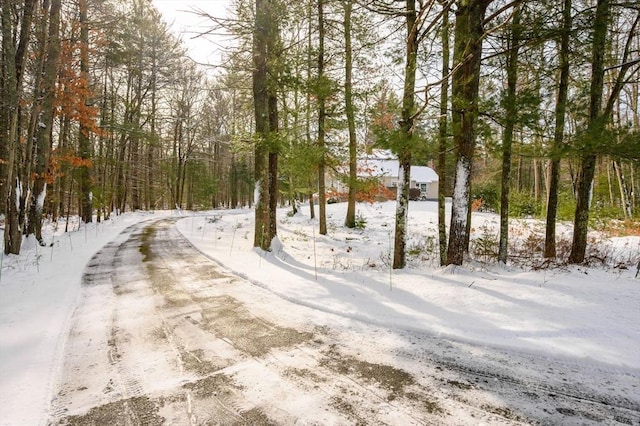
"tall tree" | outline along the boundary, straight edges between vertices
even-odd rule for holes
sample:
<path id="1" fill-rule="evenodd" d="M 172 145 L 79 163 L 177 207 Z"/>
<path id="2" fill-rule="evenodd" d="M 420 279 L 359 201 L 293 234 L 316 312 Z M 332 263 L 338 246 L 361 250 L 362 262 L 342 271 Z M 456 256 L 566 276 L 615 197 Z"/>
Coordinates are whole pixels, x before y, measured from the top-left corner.
<path id="1" fill-rule="evenodd" d="M 568 96 L 570 63 L 569 59 L 570 39 L 572 24 L 572 0 L 564 0 L 562 16 L 562 22 L 559 52 L 560 71 L 556 97 L 555 114 L 555 126 L 549 174 L 548 194 L 544 256 L 548 258 L 556 258 L 556 222 L 557 216 L 561 153 L 560 154 L 564 141 L 566 110 Z"/>
<path id="2" fill-rule="evenodd" d="M 500 215 L 500 228 L 498 260 L 506 265 L 508 252 L 509 218 L 509 195 L 511 176 L 511 160 L 513 136 L 518 114 L 516 98 L 516 94 L 518 77 L 518 59 L 522 30 L 520 25 L 521 15 L 521 6 L 516 4 L 514 13 L 509 41 L 507 44 L 507 59 L 506 63 L 507 81 L 507 86 L 504 98 L 505 126 L 502 139 L 502 169 L 501 192 Z"/>
<path id="3" fill-rule="evenodd" d="M 454 49 L 454 71 L 452 79 L 452 122 L 453 142 L 456 149 L 456 165 L 449 240 L 447 255 L 447 264 L 461 265 L 468 250 L 471 175 L 473 158 L 476 142 L 476 121 L 478 114 L 478 97 L 483 36 L 484 32 L 483 23 L 486 10 L 492 0 L 459 0 L 457 4 Z"/>
<path id="4" fill-rule="evenodd" d="M 81 121 L 78 136 L 78 145 L 79 157 L 86 161 L 79 167 L 80 203 L 80 212 L 81 218 L 84 223 L 92 223 L 93 203 L 91 167 L 90 163 L 92 156 L 90 135 L 91 129 L 86 125 L 86 121 Z M 84 85 L 85 90 L 81 91 L 81 103 L 86 106 L 89 102 L 88 96 L 89 84 L 89 34 L 88 11 L 88 0 L 79 0 L 80 34 L 80 76 L 81 84 Z"/>
<path id="5" fill-rule="evenodd" d="M 278 35 L 279 29 L 276 6 L 270 9 L 270 26 L 267 44 L 267 50 L 269 53 L 269 63 L 273 65 L 269 69 L 269 79 L 267 83 L 268 97 L 269 127 L 268 131 L 269 149 L 268 155 L 269 219 L 268 233 L 266 237 L 268 239 L 269 249 L 273 238 L 277 235 L 277 207 L 279 198 L 278 175 L 279 145 L 279 116 L 277 87 L 279 80 L 280 60 L 281 62 L 280 53 L 279 39 Z"/>
<path id="6" fill-rule="evenodd" d="M 445 208 L 445 192 L 447 179 L 446 168 L 446 160 L 448 148 L 448 113 L 449 91 L 450 55 L 450 36 L 449 9 L 448 4 L 443 14 L 441 34 L 442 46 L 442 81 L 440 87 L 440 112 L 438 134 L 438 172 L 439 176 L 438 187 L 438 226 L 439 242 L 440 264 L 442 266 L 446 265 L 447 245 L 446 223 Z"/>
<path id="7" fill-rule="evenodd" d="M 269 14 L 270 0 L 256 0 L 255 24 L 253 42 L 253 92 L 255 127 L 256 136 L 254 158 L 254 172 L 256 181 L 255 188 L 255 223 L 254 246 L 267 250 L 270 246 L 268 235 L 270 223 L 269 212 L 268 142 L 270 130 L 269 117 L 269 99 L 267 83 L 268 63 L 268 42 L 270 26 L 270 18 Z"/>
<path id="8" fill-rule="evenodd" d="M 46 57 L 42 73 L 42 86 L 38 91 L 37 99 L 42 99 L 42 106 L 36 109 L 37 116 L 35 156 L 34 179 L 27 234 L 33 233 L 40 244 L 45 245 L 42 236 L 42 223 L 43 209 L 47 188 L 47 184 L 51 179 L 49 167 L 51 146 L 51 136 L 53 127 L 58 61 L 60 54 L 60 22 L 61 0 L 52 0 L 50 6 L 48 36 L 46 42 L 43 46 L 42 53 Z"/>
<path id="9" fill-rule="evenodd" d="M 326 123 L 326 89 L 325 73 L 324 69 L 325 65 L 325 25 L 324 6 L 325 0 L 318 0 L 317 8 L 318 18 L 318 40 L 317 73 L 318 80 L 317 84 L 318 116 L 317 143 L 319 152 L 318 171 L 318 191 L 319 213 L 319 232 L 322 236 L 327 234 L 326 212 L 326 185 L 325 180 L 326 158 L 326 148 L 325 143 L 326 131 L 325 127 Z"/>
<path id="10" fill-rule="evenodd" d="M 307 57 L 306 78 L 308 82 L 312 82 L 313 70 L 313 28 L 314 0 L 309 0 L 307 7 L 307 18 L 308 22 L 307 35 Z M 313 142 L 311 133 L 312 121 L 311 113 L 312 114 L 312 90 L 307 90 L 306 96 L 305 119 L 305 134 L 307 146 L 311 146 Z M 308 190 L 307 194 L 309 199 L 309 211 L 311 219 L 315 219 L 314 191 L 316 186 L 315 183 L 319 174 L 315 170 L 315 177 L 309 177 L 308 182 Z M 314 161 L 315 162 L 319 167 L 319 161 Z"/>
<path id="11" fill-rule="evenodd" d="M 4 250 L 5 254 L 19 254 L 21 249 L 23 228 L 24 206 L 27 191 L 26 182 L 22 182 L 23 167 L 21 155 L 20 130 L 21 107 L 20 103 L 23 91 L 24 70 L 28 54 L 27 50 L 31 33 L 34 8 L 37 2 L 33 0 L 26 0 L 22 3 L 21 8 L 15 9 L 15 3 L 10 0 L 2 0 L 2 58 L 3 62 L 2 71 L 2 105 L 0 130 L 2 131 L 0 143 L 5 149 L 6 158 L 4 168 L 6 175 L 3 191 L 5 206 L 5 213 Z"/>
<path id="12" fill-rule="evenodd" d="M 604 65 L 606 42 L 606 37 L 610 15 L 610 0 L 598 0 L 594 19 L 591 66 L 591 77 L 589 111 L 589 115 L 587 131 L 587 138 L 591 139 L 602 134 L 605 125 L 602 114 L 602 107 L 604 83 Z M 584 261 L 586 251 L 589 211 L 592 187 L 596 164 L 596 154 L 593 150 L 593 143 L 588 142 L 584 145 L 581 157 L 581 165 L 578 180 L 576 196 L 576 205 L 572 246 L 569 258 L 569 263 L 580 263 Z"/>
<path id="13" fill-rule="evenodd" d="M 405 18 L 406 34 L 405 47 L 406 51 L 402 105 L 400 128 L 400 140 L 396 149 L 399 163 L 398 190 L 395 219 L 394 252 L 393 265 L 394 269 L 404 268 L 406 261 L 405 249 L 406 241 L 406 230 L 408 219 L 409 195 L 410 182 L 415 114 L 416 110 L 415 101 L 415 93 L 418 45 L 419 22 L 414 0 L 405 0 Z"/>
<path id="14" fill-rule="evenodd" d="M 619 69 L 603 109 L 605 64 L 608 28 L 612 13 L 610 0 L 598 0 L 594 17 L 591 66 L 591 78 L 589 102 L 589 114 L 586 132 L 582 137 L 580 147 L 581 165 L 578 177 L 572 246 L 568 261 L 575 264 L 583 262 L 585 258 L 587 242 L 588 223 L 593 181 L 595 175 L 597 155 L 607 151 L 607 145 L 613 145 L 613 136 L 607 132 L 607 127 L 611 118 L 616 101 L 626 82 L 626 74 L 631 67 L 640 63 L 637 59 L 630 60 L 629 57 L 640 18 L 640 11 L 637 11 L 636 16 L 629 33 L 620 64 L 613 68 Z M 637 153 L 629 155 L 637 157 Z M 602 143 L 606 139 L 609 143 Z"/>
<path id="15" fill-rule="evenodd" d="M 345 113 L 347 120 L 349 140 L 349 176 L 348 180 L 349 186 L 347 211 L 345 221 L 345 226 L 353 229 L 356 225 L 356 207 L 357 179 L 357 145 L 355 119 L 355 114 L 353 100 L 353 83 L 352 79 L 353 63 L 352 34 L 352 24 L 351 19 L 353 3 L 352 0 L 343 0 L 344 16 L 345 59 L 345 81 L 344 85 L 345 97 Z"/>

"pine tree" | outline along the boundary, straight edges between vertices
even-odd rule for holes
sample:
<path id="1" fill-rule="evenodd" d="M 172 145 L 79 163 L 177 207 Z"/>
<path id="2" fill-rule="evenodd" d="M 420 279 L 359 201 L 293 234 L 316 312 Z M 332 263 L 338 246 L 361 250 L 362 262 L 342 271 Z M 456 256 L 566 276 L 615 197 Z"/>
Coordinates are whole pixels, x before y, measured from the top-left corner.
<path id="1" fill-rule="evenodd" d="M 518 113 L 516 100 L 517 92 L 518 70 L 518 58 L 520 46 L 522 29 L 520 24 L 521 18 L 521 6 L 516 4 L 511 28 L 506 65 L 507 69 L 507 90 L 504 101 L 505 111 L 505 127 L 503 131 L 502 150 L 502 177 L 501 192 L 500 215 L 500 228 L 498 260 L 506 265 L 508 253 L 509 209 L 509 194 L 511 178 L 511 160 L 513 135 Z"/>
<path id="2" fill-rule="evenodd" d="M 450 58 L 450 35 L 449 12 L 448 4 L 443 14 L 441 34 L 442 46 L 442 82 L 440 86 L 440 114 L 438 126 L 438 172 L 439 176 L 438 187 L 438 231 L 440 262 L 441 267 L 446 265 L 447 247 L 447 241 L 445 207 L 445 190 L 447 182 L 447 172 L 446 174 L 448 143 L 448 117 Z"/>
<path id="3" fill-rule="evenodd" d="M 396 205 L 394 247 L 393 268 L 397 269 L 404 268 L 406 261 L 405 249 L 409 202 L 409 194 L 412 158 L 413 136 L 416 116 L 415 95 L 419 30 L 421 23 L 418 18 L 414 0 L 405 0 L 406 50 L 402 106 L 400 128 L 400 140 L 396 149 L 399 163 L 398 196 Z"/>
<path id="4" fill-rule="evenodd" d="M 555 126 L 549 174 L 549 190 L 547 207 L 545 241 L 544 256 L 550 258 L 556 258 L 556 226 L 560 169 L 560 152 L 564 143 L 565 123 L 568 94 L 570 62 L 569 57 L 570 39 L 572 23 L 572 13 L 571 8 L 572 0 L 564 0 L 562 16 L 562 22 L 559 53 L 560 69 L 555 108 Z"/>
<path id="5" fill-rule="evenodd" d="M 270 16 L 269 12 L 270 0 L 256 0 L 255 25 L 253 43 L 253 96 L 255 115 L 255 129 L 256 135 L 254 159 L 254 173 L 256 182 L 255 218 L 254 247 L 258 247 L 268 251 L 271 242 L 268 238 L 270 222 L 269 213 L 269 187 L 268 164 L 268 140 L 270 131 L 269 116 L 269 105 L 268 84 L 267 80 L 269 53 L 267 49 L 270 27 Z"/>
<path id="6" fill-rule="evenodd" d="M 461 265 L 464 259 L 464 254 L 468 252 L 470 216 L 470 190 L 472 165 L 475 147 L 476 129 L 476 121 L 478 114 L 478 96 L 482 47 L 482 42 L 484 35 L 483 23 L 486 10 L 492 0 L 470 0 L 457 2 L 454 49 L 454 71 L 452 81 L 452 121 L 453 141 L 456 151 L 456 167 L 452 205 L 452 213 L 447 258 L 447 264 Z"/>
<path id="7" fill-rule="evenodd" d="M 20 125 L 22 120 L 20 102 L 22 98 L 25 67 L 28 54 L 28 48 L 32 27 L 34 8 L 37 3 L 35 0 L 26 0 L 22 3 L 22 7 L 18 9 L 17 20 L 14 20 L 13 8 L 14 4 L 11 0 L 2 0 L 2 55 L 4 62 L 2 69 L 2 106 L 0 114 L 1 145 L 5 148 L 3 166 L 5 171 L 3 194 L 5 209 L 4 254 L 19 254 L 21 249 L 25 212 L 25 204 L 27 193 L 27 183 L 24 178 L 26 164 L 22 162 L 22 147 L 20 142 L 21 132 Z"/>
<path id="8" fill-rule="evenodd" d="M 327 235 L 326 210 L 326 185 L 325 181 L 326 165 L 326 145 L 325 141 L 326 133 L 326 88 L 325 73 L 324 69 L 325 65 L 325 25 L 324 6 L 325 0 L 318 0 L 317 4 L 318 22 L 318 40 L 317 67 L 318 89 L 317 97 L 318 103 L 318 111 L 317 146 L 319 151 L 318 172 L 318 192 L 319 214 L 319 234 L 323 235 Z"/>
<path id="9" fill-rule="evenodd" d="M 619 69 L 603 108 L 605 63 L 607 49 L 607 35 L 612 13 L 610 0 L 598 0 L 593 23 L 593 33 L 591 67 L 591 78 L 589 96 L 589 113 L 586 132 L 583 136 L 579 147 L 581 164 L 578 176 L 572 245 L 568 261 L 575 264 L 585 261 L 589 217 L 592 189 L 596 168 L 597 155 L 605 153 L 615 145 L 607 128 L 610 122 L 615 104 L 627 80 L 625 75 L 633 66 L 638 64 L 638 60 L 629 58 L 634 37 L 640 21 L 640 11 L 637 11 L 636 18 L 631 26 L 622 57 L 622 63 L 614 68 Z M 625 155 L 637 156 L 637 152 Z M 626 146 L 618 147 L 624 152 Z M 603 140 L 609 140 L 609 143 L 602 143 Z"/>
<path id="10" fill-rule="evenodd" d="M 92 158 L 90 134 L 91 131 L 85 121 L 81 121 L 78 136 L 79 143 L 78 148 L 79 157 L 87 162 L 80 166 L 80 175 L 79 179 L 80 189 L 80 203 L 81 207 L 80 212 L 81 218 L 84 223 L 88 223 L 92 222 L 93 208 L 92 197 L 93 199 L 92 188 L 91 166 L 89 162 Z M 86 90 L 82 90 L 82 96 L 81 103 L 88 106 L 89 64 L 89 37 L 88 14 L 88 0 L 79 0 L 80 32 L 80 79 Z"/>
<path id="11" fill-rule="evenodd" d="M 349 228 L 355 228 L 356 224 L 356 210 L 355 206 L 356 202 L 357 184 L 357 146 L 353 97 L 353 80 L 352 76 L 353 66 L 352 31 L 352 24 L 351 19 L 353 3 L 352 0 L 343 0 L 344 16 L 345 59 L 345 82 L 344 86 L 345 98 L 345 113 L 348 125 L 349 144 L 349 175 L 348 180 L 349 186 L 347 211 L 345 221 L 345 226 Z"/>
<path id="12" fill-rule="evenodd" d="M 27 234 L 34 234 L 37 240 L 43 245 L 42 228 L 43 209 L 47 188 L 47 184 L 51 183 L 50 166 L 50 154 L 52 142 L 51 137 L 53 126 L 57 76 L 58 70 L 58 61 L 60 54 L 60 22 L 61 0 L 52 0 L 49 13 L 49 24 L 46 48 L 42 52 L 46 57 L 42 74 L 42 89 L 38 91 L 37 99 L 42 99 L 42 106 L 36 109 L 37 114 L 36 137 L 36 152 L 34 172 L 34 180 L 32 192 L 32 200 L 28 224 Z"/>

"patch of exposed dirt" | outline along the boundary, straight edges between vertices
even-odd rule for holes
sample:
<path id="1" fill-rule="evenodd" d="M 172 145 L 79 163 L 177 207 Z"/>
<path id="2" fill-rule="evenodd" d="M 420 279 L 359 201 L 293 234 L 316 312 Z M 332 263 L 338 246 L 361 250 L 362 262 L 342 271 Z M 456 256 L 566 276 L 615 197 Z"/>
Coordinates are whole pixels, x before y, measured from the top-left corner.
<path id="1" fill-rule="evenodd" d="M 161 425 L 165 423 L 165 419 L 158 415 L 159 406 L 158 401 L 152 400 L 145 396 L 141 396 L 113 402 L 90 409 L 86 414 L 69 416 L 53 424 L 63 426 L 92 426 L 99 425 L 122 426 L 127 426 L 131 424 L 150 425 Z"/>
<path id="2" fill-rule="evenodd" d="M 214 374 L 184 385 L 183 388 L 191 391 L 197 397 L 202 399 L 207 398 L 224 398 L 225 396 L 231 396 L 230 389 L 240 389 L 233 382 L 231 378 L 223 374 Z"/>
<path id="3" fill-rule="evenodd" d="M 473 386 L 472 385 L 468 383 L 464 383 L 456 380 L 447 380 L 447 384 L 456 388 L 464 390 L 469 390 L 473 388 Z"/>
<path id="4" fill-rule="evenodd" d="M 412 375 L 400 369 L 387 365 L 371 363 L 351 357 L 339 354 L 333 346 L 324 354 L 327 356 L 320 361 L 320 365 L 331 369 L 343 375 L 355 375 L 368 381 L 377 384 L 382 388 L 389 392 L 389 401 L 404 395 L 406 387 L 411 386 L 416 384 L 415 380 Z"/>
<path id="5" fill-rule="evenodd" d="M 528 420 L 515 413 L 511 409 L 507 407 L 499 407 L 488 405 L 484 405 L 480 407 L 486 411 L 497 415 L 506 419 L 514 420 L 520 422 L 524 422 Z"/>
<path id="6" fill-rule="evenodd" d="M 203 280 L 203 281 L 208 280 L 218 280 L 222 279 L 227 278 L 231 279 L 232 277 L 228 275 L 222 273 L 209 265 L 197 265 L 191 268 L 190 273 L 194 274 L 197 278 Z"/>
<path id="7" fill-rule="evenodd" d="M 326 357 L 320 360 L 320 365 L 330 369 L 342 375 L 350 375 L 376 385 L 388 392 L 386 398 L 390 402 L 401 398 L 418 407 L 420 411 L 438 415 L 445 414 L 445 410 L 440 406 L 436 400 L 414 390 L 421 389 L 412 375 L 404 370 L 388 365 L 372 363 L 340 354 L 333 345 L 329 350 L 324 353 Z M 346 408 L 342 402 L 339 407 Z"/>
<path id="8" fill-rule="evenodd" d="M 252 315 L 243 304 L 236 299 L 229 296 L 208 298 L 207 308 L 202 311 L 202 321 L 200 326 L 231 343 L 234 347 L 254 357 L 259 357 L 268 353 L 271 349 L 291 347 L 309 340 L 314 336 L 310 333 L 302 332 L 291 328 L 281 327 Z"/>
<path id="9" fill-rule="evenodd" d="M 354 420 L 354 426 L 366 426 L 370 423 L 366 419 L 359 415 L 358 412 L 353 405 L 346 400 L 346 399 L 339 396 L 334 396 L 331 400 L 332 406 L 340 412 L 347 416 L 349 418 Z"/>
<path id="10" fill-rule="evenodd" d="M 181 350 L 181 357 L 184 368 L 189 371 L 192 371 L 202 376 L 214 373 L 224 367 L 215 363 L 207 358 L 207 354 L 201 349 L 197 349 L 191 351 Z"/>
<path id="11" fill-rule="evenodd" d="M 318 374 L 308 369 L 292 368 L 284 370 L 283 375 L 286 377 L 298 377 L 304 379 L 310 380 L 314 383 L 323 383 L 327 382 L 327 378 L 322 377 Z"/>
<path id="12" fill-rule="evenodd" d="M 148 226 L 144 228 L 144 229 L 140 238 L 141 242 L 139 249 L 140 252 L 143 256 L 143 262 L 147 262 L 153 260 L 155 257 L 151 249 L 151 243 L 156 232 L 154 226 Z"/>
<path id="13" fill-rule="evenodd" d="M 262 410 L 257 408 L 255 408 L 241 413 L 242 420 L 233 425 L 242 426 L 277 426 L 278 424 L 270 420 Z"/>
<path id="14" fill-rule="evenodd" d="M 436 401 L 418 393 L 412 392 L 408 392 L 403 396 L 410 400 L 414 401 L 420 406 L 421 410 L 431 414 L 444 414 L 445 411 Z"/>

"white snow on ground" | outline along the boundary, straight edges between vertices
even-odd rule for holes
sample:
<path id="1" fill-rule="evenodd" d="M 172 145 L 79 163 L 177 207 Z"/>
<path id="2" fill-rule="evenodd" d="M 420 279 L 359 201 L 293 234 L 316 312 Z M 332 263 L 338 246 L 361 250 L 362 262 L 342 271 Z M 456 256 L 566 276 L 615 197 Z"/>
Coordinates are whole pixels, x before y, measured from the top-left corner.
<path id="1" fill-rule="evenodd" d="M 465 342 L 544 354 L 550 357 L 597 365 L 603 364 L 636 371 L 640 370 L 640 279 L 634 278 L 635 270 L 573 267 L 532 271 L 474 263 L 461 267 L 442 268 L 436 265 L 436 203 L 412 202 L 409 208 L 409 267 L 401 271 L 389 269 L 392 246 L 395 203 L 358 204 L 358 214 L 367 220 L 365 229 L 347 230 L 343 226 L 347 204 L 328 205 L 328 236 L 317 235 L 317 221 L 308 219 L 308 206 L 298 215 L 289 218 L 285 209 L 279 211 L 278 236 L 270 254 L 253 249 L 253 210 L 212 211 L 178 221 L 178 228 L 197 248 L 232 271 L 288 300 L 317 309 L 396 329 L 418 330 Z M 51 397 L 52 384 L 59 369 L 70 317 L 77 304 L 83 269 L 93 254 L 131 224 L 172 214 L 165 212 L 153 214 L 128 214 L 69 233 L 50 233 L 44 240 L 53 242 L 53 247 L 42 248 L 28 242 L 20 256 L 3 256 L 0 286 L 0 425 L 32 425 L 44 421 Z M 612 248 L 608 255 L 630 258 L 640 258 L 640 237 L 625 237 L 598 242 Z M 474 214 L 472 222 L 475 237 L 493 233 L 498 221 L 496 214 Z M 523 220 L 521 234 L 532 226 Z M 362 337 L 375 342 L 376 335 Z"/>
<path id="2" fill-rule="evenodd" d="M 52 245 L 48 247 L 39 247 L 33 238 L 25 241 L 20 256 L 4 256 L 1 251 L 2 265 L 0 281 L 0 425 L 37 425 L 45 420 L 44 416 L 49 406 L 54 377 L 62 361 L 60 356 L 63 350 L 70 319 L 78 301 L 81 285 L 81 278 L 85 265 L 100 248 L 113 239 L 127 226 L 157 216 L 146 214 L 131 214 L 119 216 L 105 222 L 90 225 L 74 232 L 64 233 L 65 222 L 60 222 L 57 232 L 50 229 L 44 240 Z M 77 228 L 77 224 L 71 223 L 70 229 Z"/>

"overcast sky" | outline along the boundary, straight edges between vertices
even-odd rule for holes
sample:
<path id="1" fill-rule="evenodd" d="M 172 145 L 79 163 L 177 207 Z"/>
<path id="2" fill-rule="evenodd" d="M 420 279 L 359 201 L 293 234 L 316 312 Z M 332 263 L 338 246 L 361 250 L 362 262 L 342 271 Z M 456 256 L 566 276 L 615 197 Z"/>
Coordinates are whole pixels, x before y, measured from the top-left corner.
<path id="1" fill-rule="evenodd" d="M 224 17 L 232 0 L 152 0 L 153 5 L 159 10 L 166 22 L 170 25 L 177 37 L 182 39 L 189 52 L 189 56 L 198 63 L 214 65 L 220 63 L 220 57 L 222 50 L 220 44 L 224 41 L 220 38 L 197 36 L 199 34 L 208 30 L 212 27 L 211 21 L 197 15 L 195 11 L 201 10 L 213 16 Z"/>

